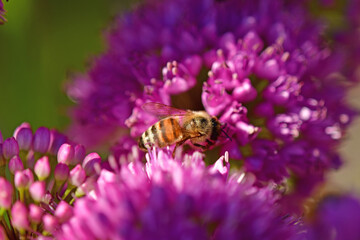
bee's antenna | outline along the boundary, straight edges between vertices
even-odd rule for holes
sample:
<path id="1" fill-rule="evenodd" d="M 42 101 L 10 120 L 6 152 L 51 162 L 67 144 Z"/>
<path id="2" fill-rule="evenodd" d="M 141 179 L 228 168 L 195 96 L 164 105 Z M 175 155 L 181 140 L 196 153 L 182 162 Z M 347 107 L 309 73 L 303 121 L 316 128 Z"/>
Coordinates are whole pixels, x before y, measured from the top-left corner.
<path id="1" fill-rule="evenodd" d="M 221 129 L 221 130 L 226 136 L 231 142 L 232 140 L 231 138 L 224 129 L 226 128 L 227 124 L 228 123 L 224 123 L 224 125 Z"/>

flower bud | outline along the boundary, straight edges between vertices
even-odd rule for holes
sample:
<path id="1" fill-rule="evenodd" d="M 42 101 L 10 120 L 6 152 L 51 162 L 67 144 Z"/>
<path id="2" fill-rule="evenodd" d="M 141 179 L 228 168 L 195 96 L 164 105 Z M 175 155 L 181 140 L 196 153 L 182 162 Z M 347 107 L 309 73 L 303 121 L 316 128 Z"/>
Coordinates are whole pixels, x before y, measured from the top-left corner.
<path id="1" fill-rule="evenodd" d="M 39 206 L 34 204 L 30 204 L 29 207 L 29 215 L 31 222 L 36 223 L 34 224 L 39 224 L 41 221 L 42 217 L 44 213 L 44 210 L 40 207 Z"/>
<path id="2" fill-rule="evenodd" d="M 74 150 L 75 152 L 73 162 L 70 164 L 75 165 L 81 163 L 85 157 L 86 153 L 85 147 L 83 145 L 77 144 L 76 146 L 75 144 Z"/>
<path id="3" fill-rule="evenodd" d="M 24 122 L 18 126 L 14 131 L 13 136 L 14 136 L 16 140 L 17 137 L 16 137 L 21 129 L 26 128 L 30 128 L 31 130 L 31 125 L 29 123 L 25 122 Z"/>
<path id="4" fill-rule="evenodd" d="M 58 151 L 57 155 L 57 159 L 59 163 L 63 163 L 69 165 L 73 160 L 75 153 L 74 147 L 72 145 L 65 143 L 63 144 L 62 144 Z"/>
<path id="5" fill-rule="evenodd" d="M 65 201 L 61 201 L 57 207 L 55 211 L 55 217 L 57 217 L 60 223 L 64 222 L 71 218 L 73 214 L 73 210 L 71 206 L 66 202 Z"/>
<path id="6" fill-rule="evenodd" d="M 62 163 L 60 163 L 55 167 L 54 174 L 55 180 L 61 183 L 66 181 L 68 179 L 69 173 L 69 169 L 67 165 Z"/>
<path id="7" fill-rule="evenodd" d="M 28 169 L 23 170 L 24 174 L 26 174 L 28 176 L 29 180 L 29 185 L 33 183 L 34 181 L 34 177 L 32 172 L 31 169 L 27 168 Z"/>
<path id="8" fill-rule="evenodd" d="M 17 142 L 14 137 L 13 137 L 6 139 L 3 143 L 3 147 L 2 145 L 3 151 L 3 156 L 7 159 L 9 159 L 19 154 L 19 147 Z"/>
<path id="9" fill-rule="evenodd" d="M 24 171 L 17 171 L 15 174 L 14 181 L 16 188 L 20 189 L 24 189 L 29 187 L 30 183 L 30 179 L 28 175 Z"/>
<path id="10" fill-rule="evenodd" d="M 11 173 L 14 174 L 15 174 L 16 171 L 20 171 L 24 169 L 24 168 L 23 164 L 19 156 L 14 156 L 14 158 L 13 156 L 9 162 L 8 166 Z"/>
<path id="11" fill-rule="evenodd" d="M 54 199 L 50 192 L 47 192 L 43 198 L 42 202 L 43 202 L 48 205 L 53 202 Z"/>
<path id="12" fill-rule="evenodd" d="M 55 130 L 51 130 L 50 133 L 50 143 L 49 152 L 54 155 L 55 155 L 59 152 L 58 151 L 62 144 L 66 143 L 67 141 L 67 137 L 64 135 L 60 133 Z"/>
<path id="13" fill-rule="evenodd" d="M 49 214 L 45 214 L 43 217 L 44 229 L 49 232 L 53 234 L 58 226 L 58 222 L 57 218 Z"/>
<path id="14" fill-rule="evenodd" d="M 20 201 L 17 201 L 12 207 L 11 212 L 12 220 L 11 218 L 12 226 L 15 228 L 19 230 L 23 230 L 28 228 L 29 226 L 28 215 L 28 211 L 24 203 Z"/>
<path id="15" fill-rule="evenodd" d="M 35 202 L 40 202 L 45 195 L 46 191 L 46 186 L 44 181 L 36 181 L 30 185 L 29 190 L 31 196 Z"/>
<path id="16" fill-rule="evenodd" d="M 82 168 L 80 164 L 77 164 L 70 172 L 70 183 L 75 186 L 79 187 L 84 182 L 86 178 L 86 174 L 84 169 Z"/>
<path id="17" fill-rule="evenodd" d="M 33 151 L 29 151 L 29 152 L 26 157 L 26 166 L 31 169 L 34 169 L 35 161 L 35 155 Z"/>
<path id="18" fill-rule="evenodd" d="M 50 142 L 50 133 L 49 129 L 44 127 L 39 127 L 41 128 L 38 128 L 33 137 L 33 148 L 35 152 L 44 153 L 45 153 L 48 151 Z"/>
<path id="19" fill-rule="evenodd" d="M 3 143 L 3 137 L 1 133 L 1 130 L 0 132 L 0 143 Z"/>
<path id="20" fill-rule="evenodd" d="M 47 156 L 43 156 L 42 158 L 38 159 L 34 167 L 34 171 L 37 176 L 40 180 L 44 180 L 49 176 L 51 169 L 50 170 L 50 165 L 49 160 Z"/>
<path id="21" fill-rule="evenodd" d="M 100 156 L 96 153 L 89 153 L 85 158 L 82 165 L 88 177 L 89 176 L 95 174 L 97 166 L 98 167 L 100 167 L 101 160 Z"/>
<path id="22" fill-rule="evenodd" d="M 13 188 L 10 182 L 8 182 L 5 178 L 1 177 L 0 178 L 0 207 L 7 209 L 9 209 L 11 205 L 12 202 Z"/>
<path id="23" fill-rule="evenodd" d="M 31 149 L 33 136 L 32 131 L 30 127 L 30 125 L 25 125 L 24 123 L 21 125 L 15 130 L 14 135 L 14 136 L 18 143 L 19 147 L 20 150 L 24 150 L 27 151 Z"/>
<path id="24" fill-rule="evenodd" d="M 93 190 L 94 190 L 97 183 L 97 177 L 95 176 L 90 176 L 92 177 L 88 177 L 85 182 L 78 187 L 75 193 L 77 197 L 79 197 L 89 193 Z"/>

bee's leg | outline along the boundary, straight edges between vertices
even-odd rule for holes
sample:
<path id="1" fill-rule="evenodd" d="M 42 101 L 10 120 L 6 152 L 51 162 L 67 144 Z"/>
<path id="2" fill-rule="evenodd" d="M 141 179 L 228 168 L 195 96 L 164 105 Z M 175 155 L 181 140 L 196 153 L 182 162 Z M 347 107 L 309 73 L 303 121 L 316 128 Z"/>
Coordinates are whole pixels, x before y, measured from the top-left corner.
<path id="1" fill-rule="evenodd" d="M 207 148 L 208 148 L 215 144 L 215 142 L 208 139 L 206 139 L 207 146 L 206 144 Z"/>
<path id="2" fill-rule="evenodd" d="M 202 149 L 205 150 L 209 147 L 207 146 L 202 145 L 195 143 L 193 143 L 193 145 Z"/>
<path id="3" fill-rule="evenodd" d="M 175 147 L 172 154 L 173 159 L 175 157 L 175 153 L 178 146 L 182 145 L 183 143 L 189 139 L 190 138 L 184 138 L 184 139 L 176 143 Z"/>

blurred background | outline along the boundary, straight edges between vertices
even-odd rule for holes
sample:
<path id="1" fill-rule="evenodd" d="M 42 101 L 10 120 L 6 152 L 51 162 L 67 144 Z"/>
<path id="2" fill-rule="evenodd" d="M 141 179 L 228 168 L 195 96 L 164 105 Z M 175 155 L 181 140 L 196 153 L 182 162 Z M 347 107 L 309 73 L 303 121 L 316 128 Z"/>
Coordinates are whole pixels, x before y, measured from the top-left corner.
<path id="1" fill-rule="evenodd" d="M 130 8 L 137 1 L 99 0 L 90 1 L 82 0 L 73 1 L 69 0 L 55 1 L 42 0 L 24 1 L 11 0 L 4 3 L 7 15 L 8 22 L 0 27 L 0 130 L 5 138 L 10 137 L 16 127 L 25 121 L 30 123 L 34 129 L 43 126 L 64 130 L 70 121 L 67 115 L 68 107 L 72 104 L 64 92 L 65 84 L 70 74 L 84 71 L 91 59 L 105 49 L 104 40 L 100 33 L 109 25 L 116 14 Z M 335 189 L 355 190 L 360 194 L 360 162 L 358 158 L 360 154 L 360 122 L 358 118 L 349 130 L 347 138 L 341 146 L 341 151 L 346 162 L 344 167 L 339 171 L 331 173 L 329 177 L 330 187 Z M 360 86 L 350 91 L 349 100 L 352 105 L 360 110 Z"/>

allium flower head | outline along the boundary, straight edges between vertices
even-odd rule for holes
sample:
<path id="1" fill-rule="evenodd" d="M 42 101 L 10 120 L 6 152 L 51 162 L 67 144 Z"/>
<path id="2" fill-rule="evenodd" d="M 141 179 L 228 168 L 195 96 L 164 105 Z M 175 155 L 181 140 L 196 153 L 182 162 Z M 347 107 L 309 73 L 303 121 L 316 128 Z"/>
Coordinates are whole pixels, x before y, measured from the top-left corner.
<path id="1" fill-rule="evenodd" d="M 147 102 L 158 102 L 168 105 L 195 110 L 204 109 L 211 115 L 215 115 L 225 124 L 233 142 L 219 142 L 222 152 L 229 151 L 230 158 L 243 160 L 244 171 L 255 173 L 257 186 L 266 185 L 270 182 L 280 183 L 292 176 L 300 184 L 308 179 L 314 180 L 305 190 L 298 190 L 306 186 L 295 185 L 295 191 L 301 191 L 306 197 L 318 182 L 322 180 L 326 171 L 338 168 L 342 162 L 336 149 L 356 113 L 348 105 L 344 99 L 350 81 L 349 72 L 354 73 L 359 59 L 354 57 L 354 64 L 339 64 L 339 51 L 345 44 L 339 40 L 335 45 L 327 44 L 325 37 L 327 22 L 318 20 L 308 12 L 308 1 L 257 0 L 253 1 L 226 1 L 202 0 L 194 2 L 187 0 L 166 0 L 162 1 L 148 1 L 140 5 L 133 11 L 118 18 L 115 27 L 107 34 L 108 50 L 96 59 L 88 72 L 74 79 L 68 90 L 68 95 L 79 103 L 73 111 L 74 122 L 70 132 L 85 144 L 92 146 L 103 143 L 117 135 L 125 135 L 123 127 L 129 127 L 131 137 L 138 137 L 158 119 L 143 110 L 142 105 Z M 352 26 L 358 26 L 358 17 L 348 14 Z"/>
<path id="2" fill-rule="evenodd" d="M 62 228 L 59 239 L 287 239 L 294 234 L 296 227 L 281 219 L 274 204 L 277 198 L 271 189 L 266 188 L 260 189 L 252 186 L 251 178 L 247 178 L 244 174 L 228 176 L 229 166 L 227 154 L 219 159 L 213 166 L 204 166 L 203 155 L 197 152 L 191 155 L 186 155 L 184 159 L 172 159 L 170 151 L 154 150 L 146 156 L 147 160 L 146 167 L 139 162 L 125 163 L 116 174 L 107 170 L 102 171 L 97 183 L 97 187 L 93 194 L 76 201 L 74 209 L 74 215 Z"/>
<path id="3" fill-rule="evenodd" d="M 66 221 L 72 214 L 72 205 L 76 193 L 81 189 L 82 195 L 85 189 L 81 188 L 89 179 L 98 177 L 96 173 L 86 175 L 81 165 L 85 157 L 85 151 L 82 146 L 69 141 L 67 137 L 53 130 L 43 127 L 38 128 L 33 135 L 32 127 L 27 123 L 23 123 L 14 131 L 14 136 L 2 141 L 2 136 L 0 143 L 0 158 L 1 162 L 0 169 L 0 205 L 2 233 L 9 239 L 21 238 L 25 239 L 40 237 L 44 235 L 49 237 L 57 231 L 59 227 L 59 223 Z M 88 184 L 87 189 L 90 190 L 92 185 Z M 82 175 L 79 177 L 74 177 L 74 175 Z"/>

